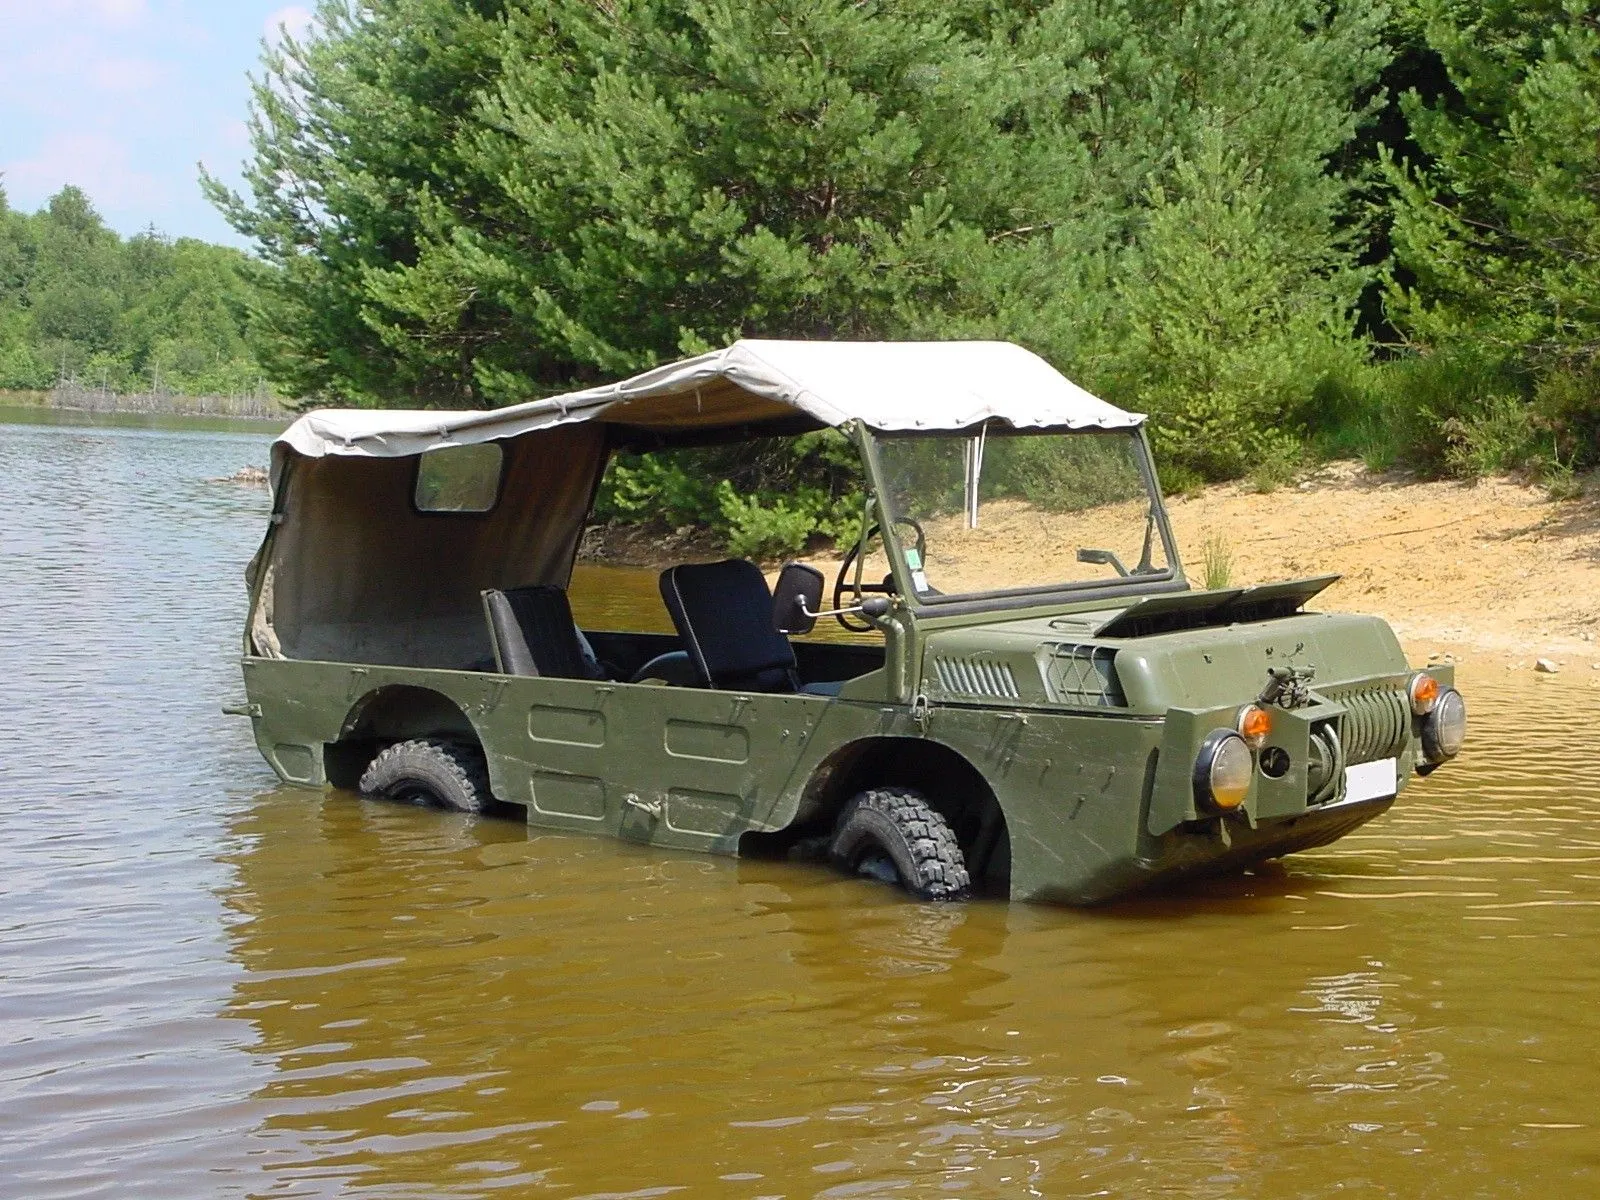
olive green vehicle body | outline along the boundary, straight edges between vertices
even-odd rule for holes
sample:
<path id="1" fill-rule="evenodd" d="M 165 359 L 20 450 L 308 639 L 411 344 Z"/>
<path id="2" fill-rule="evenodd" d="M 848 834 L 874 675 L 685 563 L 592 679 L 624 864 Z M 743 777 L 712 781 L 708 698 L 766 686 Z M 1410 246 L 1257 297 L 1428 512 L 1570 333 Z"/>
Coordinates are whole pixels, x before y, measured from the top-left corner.
<path id="1" fill-rule="evenodd" d="M 524 809 L 530 826 L 612 837 L 668 849 L 733 855 L 783 853 L 799 839 L 825 832 L 849 798 L 868 787 L 907 786 L 923 791 L 957 831 L 975 885 L 1016 900 L 1095 904 L 1190 876 L 1226 871 L 1331 842 L 1386 810 L 1414 777 L 1429 770 L 1407 689 L 1415 675 L 1389 625 L 1374 617 L 1303 612 L 1303 602 L 1329 581 L 1210 593 L 1189 588 L 1176 561 L 1158 586 L 1131 580 L 1040 595 L 997 594 L 953 604 L 918 603 L 901 554 L 894 553 L 895 596 L 872 645 L 796 642 L 801 677 L 843 682 L 836 695 L 749 692 L 274 656 L 258 652 L 264 571 L 254 570 L 243 667 L 247 706 L 261 754 L 283 780 L 308 787 L 351 786 L 382 747 L 411 737 L 459 736 L 483 747 L 495 799 Z M 1194 782 L 1196 759 L 1209 733 L 1234 727 L 1240 707 L 1258 700 L 1285 667 L 1308 682 L 1297 707 L 1275 707 L 1267 745 L 1285 751 L 1287 767 L 1276 777 L 1257 769 L 1242 805 L 1227 813 L 1207 807 Z M 1342 768 L 1394 759 L 1395 795 L 1348 798 Z M 667 636 L 591 631 L 596 649 L 641 657 L 679 644 Z M 288 463 L 258 567 L 293 514 L 295 461 Z M 844 426 L 863 452 L 869 488 L 878 488 L 870 430 Z M 1319 760 L 1313 730 L 1338 730 L 1341 762 Z M 1446 688 L 1454 683 L 1449 666 L 1426 668 Z"/>
<path id="2" fill-rule="evenodd" d="M 1082 708 L 1051 701 L 1042 682 L 1007 702 L 922 689 L 927 658 L 940 653 L 1013 662 L 1019 685 L 1051 633 L 1049 612 L 1003 621 L 901 621 L 889 640 L 891 664 L 848 682 L 837 698 L 723 692 L 409 668 L 245 658 L 244 674 L 258 746 L 286 782 L 321 787 L 334 775 L 348 787 L 378 745 L 422 734 L 467 732 L 485 748 L 496 799 L 525 807 L 529 825 L 616 837 L 673 849 L 739 855 L 751 835 L 815 826 L 866 785 L 937 775 L 908 761 L 906 752 L 943 766 L 959 760 L 983 778 L 1003 819 L 1010 862 L 972 861 L 975 878 L 1001 879 L 1011 899 L 1094 904 L 1184 876 L 1222 872 L 1331 842 L 1390 807 L 1393 798 L 1308 805 L 1303 765 L 1276 781 L 1257 774 L 1244 806 L 1231 816 L 1198 812 L 1190 775 L 1201 740 L 1262 689 L 1267 667 L 1297 654 L 1330 683 L 1317 707 L 1284 713 L 1271 740 L 1302 765 L 1312 720 L 1353 720 L 1337 697 L 1355 697 L 1389 723 L 1369 737 L 1367 754 L 1396 753 L 1400 789 L 1421 759 L 1415 720 L 1398 704 L 1411 673 L 1388 626 L 1371 618 L 1306 614 L 1253 625 L 1144 638 L 1136 648 L 1137 674 L 1126 709 Z M 980 803 L 980 796 L 942 796 L 936 784 L 929 789 L 940 810 Z M 1443 685 L 1452 682 L 1449 667 L 1431 667 Z M 340 746 L 354 748 L 356 759 L 339 764 Z M 447 701 L 429 709 L 418 692 Z"/>

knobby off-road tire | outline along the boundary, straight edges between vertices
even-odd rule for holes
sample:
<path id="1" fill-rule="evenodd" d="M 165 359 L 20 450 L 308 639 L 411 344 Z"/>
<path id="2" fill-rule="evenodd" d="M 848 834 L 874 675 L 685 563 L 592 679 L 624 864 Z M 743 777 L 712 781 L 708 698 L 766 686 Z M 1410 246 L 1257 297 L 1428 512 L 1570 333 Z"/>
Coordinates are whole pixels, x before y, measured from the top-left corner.
<path id="1" fill-rule="evenodd" d="M 849 874 L 877 874 L 871 868 L 875 859 L 888 859 L 901 887 L 919 899 L 941 901 L 963 899 L 970 891 L 970 880 L 962 851 L 947 821 L 916 791 L 896 787 L 867 790 L 852 798 L 839 817 L 828 853 L 835 866 Z"/>
<path id="2" fill-rule="evenodd" d="M 421 800 L 441 808 L 472 813 L 482 813 L 492 802 L 487 766 L 481 750 L 474 746 L 443 739 L 431 738 L 405 741 L 388 747 L 375 758 L 361 777 L 358 789 L 365 795 L 410 802 Z"/>

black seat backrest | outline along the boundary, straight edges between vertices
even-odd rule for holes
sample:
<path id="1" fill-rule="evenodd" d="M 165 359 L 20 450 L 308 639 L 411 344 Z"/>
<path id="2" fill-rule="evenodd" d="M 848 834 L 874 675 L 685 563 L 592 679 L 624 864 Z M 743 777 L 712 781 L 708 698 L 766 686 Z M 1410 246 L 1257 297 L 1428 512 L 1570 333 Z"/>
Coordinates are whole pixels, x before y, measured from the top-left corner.
<path id="1" fill-rule="evenodd" d="M 773 627 L 771 592 L 759 567 L 743 559 L 704 564 L 688 564 L 671 567 L 660 575 L 660 591 L 677 630 L 703 683 L 711 688 L 769 692 L 794 691 L 796 684 L 796 658 L 788 639 Z"/>
<path id="2" fill-rule="evenodd" d="M 501 674 L 579 679 L 594 679 L 604 675 L 583 651 L 565 590 L 549 585 L 533 585 L 507 590 L 485 590 L 482 595 L 498 667 Z"/>

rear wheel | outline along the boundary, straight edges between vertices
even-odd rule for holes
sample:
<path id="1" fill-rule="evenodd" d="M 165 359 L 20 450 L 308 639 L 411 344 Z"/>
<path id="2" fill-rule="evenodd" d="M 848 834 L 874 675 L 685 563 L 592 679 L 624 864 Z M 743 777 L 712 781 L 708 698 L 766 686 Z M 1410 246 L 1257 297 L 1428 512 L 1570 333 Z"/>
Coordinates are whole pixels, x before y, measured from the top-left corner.
<path id="1" fill-rule="evenodd" d="M 896 883 L 912 895 L 925 900 L 958 900 L 967 896 L 971 884 L 961 849 L 950 826 L 919 792 L 898 788 L 882 788 L 865 791 L 852 798 L 841 814 L 828 851 L 833 864 L 850 874 L 874 877 Z"/>
<path id="2" fill-rule="evenodd" d="M 439 738 L 407 740 L 388 747 L 373 760 L 360 779 L 359 790 L 366 795 L 407 802 L 420 802 L 451 810 L 481 813 L 492 803 L 487 767 L 482 751 L 475 746 Z"/>

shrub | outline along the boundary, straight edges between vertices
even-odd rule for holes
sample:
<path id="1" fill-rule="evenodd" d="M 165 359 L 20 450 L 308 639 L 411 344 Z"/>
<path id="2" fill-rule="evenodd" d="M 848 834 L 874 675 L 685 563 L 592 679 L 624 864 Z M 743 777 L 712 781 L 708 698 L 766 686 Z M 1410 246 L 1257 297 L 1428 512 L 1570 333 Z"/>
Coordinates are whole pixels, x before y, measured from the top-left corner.
<path id="1" fill-rule="evenodd" d="M 719 510 L 716 484 L 692 469 L 694 464 L 679 457 L 644 454 L 620 456 L 611 462 L 596 501 L 594 514 L 599 520 L 638 524 L 663 524 L 672 528 L 704 524 L 712 520 Z"/>
<path id="2" fill-rule="evenodd" d="M 1126 436 L 1021 437 L 989 440 L 986 451 L 985 473 L 1000 493 L 1016 492 L 1041 509 L 1053 512 L 1069 512 L 1144 497 L 1144 484 L 1132 455 L 1133 445 Z"/>
<path id="3" fill-rule="evenodd" d="M 1600 366 L 1592 364 L 1583 369 L 1557 369 L 1538 381 L 1531 407 L 1532 422 L 1549 437 L 1546 442 L 1555 463 L 1566 463 L 1568 470 L 1579 470 L 1600 465 Z"/>
<path id="4" fill-rule="evenodd" d="M 853 447 L 837 431 L 827 430 L 791 438 L 766 438 L 727 447 L 709 447 L 616 456 L 610 464 L 597 494 L 594 513 L 599 521 L 672 530 L 690 526 L 707 530 L 731 555 L 769 560 L 802 551 L 816 538 L 836 540 L 856 536 L 862 513 L 859 467 Z"/>
<path id="5" fill-rule="evenodd" d="M 1163 459 L 1212 480 L 1240 478 L 1267 460 L 1283 465 L 1296 458 L 1306 422 L 1322 419 L 1318 401 L 1323 379 L 1356 369 L 1365 353 L 1353 336 L 1353 306 L 1367 275 L 1345 263 L 1327 242 L 1286 224 L 1280 201 L 1263 172 L 1231 147 L 1218 129 L 1192 155 L 1179 161 L 1170 184 L 1151 188 L 1149 213 L 1117 295 L 1127 322 L 1126 338 L 1112 356 L 1113 396 L 1122 392 L 1153 414 L 1153 439 Z M 1318 209 L 1296 215 L 1310 227 L 1327 216 Z"/>
<path id="6" fill-rule="evenodd" d="M 789 496 L 745 496 L 738 493 L 729 482 L 724 481 L 718 486 L 719 528 L 728 552 L 733 556 L 762 560 L 772 560 L 800 552 L 818 535 L 836 540 L 850 528 L 849 515 L 851 498 L 835 501 L 820 489 L 804 488 Z"/>
<path id="7" fill-rule="evenodd" d="M 1203 582 L 1205 590 L 1220 590 L 1228 588 L 1231 584 L 1233 559 L 1230 545 L 1225 535 L 1212 533 L 1205 540 L 1202 547 Z"/>
<path id="8" fill-rule="evenodd" d="M 1261 457 L 1251 469 L 1248 475 L 1248 481 L 1252 489 L 1260 493 L 1269 493 L 1292 483 L 1304 466 L 1304 450 L 1299 444 L 1292 442 L 1276 442 L 1268 445 Z"/>
<path id="9" fill-rule="evenodd" d="M 1449 473 L 1457 477 L 1469 479 L 1526 465 L 1537 455 L 1530 408 L 1519 396 L 1495 395 L 1487 398 L 1478 411 L 1444 420 L 1440 427 L 1445 440 L 1444 461 Z"/>
<path id="10" fill-rule="evenodd" d="M 1529 446 L 1516 411 L 1523 403 L 1526 383 L 1516 368 L 1498 357 L 1465 348 L 1380 363 L 1366 371 L 1364 398 L 1349 410 L 1353 426 L 1340 435 L 1354 443 L 1370 467 L 1379 468 L 1402 462 L 1429 476 L 1476 474 L 1517 465 Z"/>

